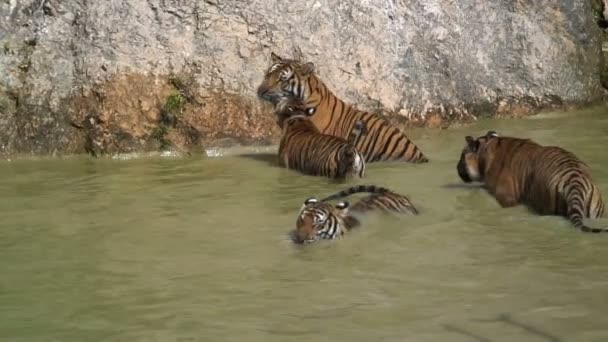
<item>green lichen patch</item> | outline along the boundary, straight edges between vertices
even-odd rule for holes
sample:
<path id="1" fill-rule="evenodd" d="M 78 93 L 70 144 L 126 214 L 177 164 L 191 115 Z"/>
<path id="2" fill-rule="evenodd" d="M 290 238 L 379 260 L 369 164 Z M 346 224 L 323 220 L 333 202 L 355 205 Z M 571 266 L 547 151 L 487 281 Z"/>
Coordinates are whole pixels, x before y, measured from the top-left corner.
<path id="1" fill-rule="evenodd" d="M 182 95 L 178 93 L 173 93 L 167 97 L 166 101 L 163 107 L 164 111 L 173 115 L 178 115 L 182 113 L 186 101 Z"/>

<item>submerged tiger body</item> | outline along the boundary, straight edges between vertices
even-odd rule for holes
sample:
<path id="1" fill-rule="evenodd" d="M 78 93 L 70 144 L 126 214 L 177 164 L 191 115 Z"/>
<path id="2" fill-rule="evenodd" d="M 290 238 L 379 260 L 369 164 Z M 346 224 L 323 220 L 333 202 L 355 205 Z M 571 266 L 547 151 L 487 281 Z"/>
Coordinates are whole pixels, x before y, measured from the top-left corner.
<path id="1" fill-rule="evenodd" d="M 405 214 L 418 214 L 417 210 L 408 197 L 394 192 L 386 188 L 370 185 L 359 185 L 347 189 L 326 197 L 321 200 L 323 202 L 332 200 L 341 199 L 357 193 L 368 193 L 369 195 L 361 199 L 349 208 L 353 212 L 361 213 L 373 210 L 377 210 L 388 213 Z"/>
<path id="2" fill-rule="evenodd" d="M 272 64 L 266 73 L 264 80 L 258 88 L 258 97 L 276 105 L 283 98 L 296 98 L 302 100 L 306 106 L 306 113 L 311 116 L 311 120 L 318 129 L 323 133 L 346 139 L 355 126 L 356 122 L 363 121 L 367 126 L 368 134 L 357 143 L 356 147 L 364 156 L 366 162 L 389 161 L 399 161 L 417 163 L 424 163 L 429 161 L 421 151 L 404 133 L 384 119 L 375 114 L 358 110 L 354 106 L 347 104 L 334 95 L 322 81 L 314 74 L 314 63 L 303 63 L 298 60 L 284 59 L 271 52 Z"/>
<path id="3" fill-rule="evenodd" d="M 587 227 L 583 222 L 584 217 L 594 219 L 603 216 L 605 208 L 599 188 L 594 184 L 589 167 L 572 153 L 555 146 L 542 146 L 530 140 L 510 137 L 500 137 L 493 130 L 476 139 L 466 136 L 466 143 L 457 166 L 458 175 L 464 182 L 481 181 L 502 207 L 511 207 L 521 203 L 526 205 L 541 215 L 557 215 L 567 217 L 575 227 L 584 232 L 607 232 L 607 229 Z"/>
<path id="4" fill-rule="evenodd" d="M 331 195 L 319 200 L 315 198 L 309 198 L 304 203 L 296 221 L 296 228 L 292 233 L 292 238 L 295 243 L 305 243 L 312 242 L 322 239 L 338 239 L 354 228 L 360 225 L 359 215 L 373 211 L 378 211 L 386 213 L 417 215 L 418 211 L 406 196 L 398 194 L 388 189 L 371 185 L 359 185 Z M 351 206 L 348 201 L 340 201 L 334 206 L 328 201 L 347 197 L 356 193 L 368 193 L 370 194 Z"/>
<path id="5" fill-rule="evenodd" d="M 335 179 L 342 179 L 350 175 L 364 177 L 365 169 L 365 161 L 362 155 L 354 146 L 365 132 L 365 126 L 361 123 L 355 126 L 349 137 L 349 142 L 334 136 L 322 134 L 310 120 L 305 113 L 305 106 L 301 101 L 294 99 L 287 99 L 278 104 L 275 114 L 278 124 L 282 127 L 283 131 L 278 153 L 280 166 L 299 171 L 305 174 L 329 177 Z"/>

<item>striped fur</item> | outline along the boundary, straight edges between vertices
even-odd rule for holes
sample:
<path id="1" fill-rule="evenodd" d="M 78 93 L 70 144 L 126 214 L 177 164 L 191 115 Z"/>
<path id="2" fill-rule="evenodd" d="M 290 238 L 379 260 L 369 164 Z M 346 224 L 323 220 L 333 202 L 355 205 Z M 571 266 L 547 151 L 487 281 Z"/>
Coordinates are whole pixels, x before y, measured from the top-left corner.
<path id="1" fill-rule="evenodd" d="M 322 199 L 321 201 L 327 201 L 344 198 L 357 193 L 369 193 L 369 196 L 363 198 L 349 208 L 354 212 L 366 212 L 372 210 L 380 210 L 388 213 L 411 214 L 418 214 L 417 210 L 408 197 L 394 192 L 388 189 L 371 185 L 358 185 L 339 192 Z"/>
<path id="2" fill-rule="evenodd" d="M 407 197 L 396 193 L 388 189 L 371 185 L 362 185 L 349 188 L 321 199 L 310 198 L 305 201 L 296 222 L 296 228 L 292 233 L 292 238 L 295 243 L 306 243 L 324 239 L 338 239 L 355 227 L 359 226 L 360 222 L 355 216 L 374 210 L 378 210 L 385 213 L 404 214 L 418 214 L 417 210 Z M 340 202 L 334 206 L 329 201 L 347 197 L 356 193 L 369 193 L 369 195 L 352 206 L 346 201 Z"/>
<path id="3" fill-rule="evenodd" d="M 304 112 L 305 108 L 301 101 L 293 99 L 281 100 L 277 108 L 276 115 L 278 124 L 283 128 L 283 133 L 279 147 L 279 162 L 280 166 L 299 171 L 305 174 L 329 177 L 335 179 L 343 179 L 349 175 L 364 177 L 365 171 L 365 162 L 363 157 L 352 144 L 336 137 L 320 133 Z M 349 137 L 354 144 L 364 135 L 365 127 L 361 125 L 356 125 Z"/>
<path id="4" fill-rule="evenodd" d="M 299 98 L 306 104 L 306 111 L 314 125 L 323 133 L 346 139 L 353 130 L 354 125 L 359 121 L 363 121 L 367 125 L 368 133 L 355 147 L 365 156 L 366 162 L 389 161 L 397 161 L 417 163 L 424 163 L 429 161 L 421 151 L 404 133 L 384 119 L 375 114 L 358 110 L 354 106 L 347 104 L 334 95 L 329 89 L 314 73 L 314 63 L 305 63 L 298 60 L 284 59 L 271 52 L 272 63 L 257 91 L 259 97 L 276 105 L 283 98 Z"/>
<path id="5" fill-rule="evenodd" d="M 323 239 L 339 239 L 346 233 L 361 223 L 348 212 L 348 202 L 341 202 L 334 206 L 330 203 L 320 201 L 315 198 L 310 198 L 305 201 L 296 222 L 296 228 L 292 233 L 292 240 L 296 243 L 308 243 Z"/>
<path id="6" fill-rule="evenodd" d="M 593 182 L 589 167 L 572 153 L 555 146 L 542 146 L 530 140 L 510 137 L 499 137 L 493 130 L 475 140 L 469 136 L 465 137 L 466 143 L 457 166 L 458 175 L 464 182 L 481 181 L 502 207 L 511 207 L 521 203 L 528 206 L 541 215 L 558 215 L 568 218 L 574 227 L 584 232 L 600 233 L 608 231 L 608 229 L 587 227 L 583 222 L 584 217 L 594 219 L 603 216 L 605 208 L 599 189 Z"/>

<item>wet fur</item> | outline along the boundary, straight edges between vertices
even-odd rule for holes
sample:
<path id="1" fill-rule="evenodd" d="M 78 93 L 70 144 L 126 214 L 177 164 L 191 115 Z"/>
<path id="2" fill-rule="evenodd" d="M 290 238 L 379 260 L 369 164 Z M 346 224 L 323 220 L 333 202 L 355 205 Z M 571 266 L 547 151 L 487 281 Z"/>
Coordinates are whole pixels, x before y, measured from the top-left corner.
<path id="1" fill-rule="evenodd" d="M 293 242 L 298 243 L 310 242 L 322 239 L 338 239 L 355 227 L 359 226 L 361 222 L 354 216 L 376 210 L 386 213 L 403 214 L 418 214 L 417 210 L 407 197 L 396 193 L 388 189 L 371 185 L 359 185 L 347 189 L 318 200 L 313 198 L 306 200 L 296 222 L 296 229 L 292 232 Z M 352 206 L 347 202 L 341 202 L 334 206 L 328 201 L 347 197 L 356 193 L 370 193 Z"/>
<path id="2" fill-rule="evenodd" d="M 311 116 L 311 120 L 322 133 L 338 137 L 346 140 L 354 129 L 357 122 L 364 122 L 369 133 L 357 143 L 356 147 L 364 156 L 366 162 L 387 161 L 400 161 L 416 163 L 424 163 L 429 161 L 421 151 L 404 133 L 376 114 L 361 111 L 337 98 L 314 73 L 314 63 L 301 62 L 299 57 L 295 59 L 285 59 L 271 53 L 272 63 L 266 73 L 263 81 L 258 88 L 258 97 L 276 105 L 281 99 L 290 98 L 296 98 L 302 100 L 306 106 L 306 113 Z"/>
<path id="3" fill-rule="evenodd" d="M 364 177 L 365 169 L 364 158 L 354 146 L 339 138 L 320 133 L 306 115 L 304 106 L 299 100 L 284 100 L 277 108 L 276 114 L 277 122 L 283 127 L 283 133 L 279 147 L 279 165 L 287 168 L 296 170 L 305 174 L 329 177 L 333 179 L 344 179 L 349 175 Z M 349 136 L 355 142 L 360 138 L 364 130 L 360 127 Z"/>
<path id="4" fill-rule="evenodd" d="M 312 242 L 321 239 L 339 239 L 350 230 L 360 225 L 359 220 L 349 214 L 347 210 L 338 207 L 326 202 L 316 202 L 304 204 L 296 221 L 296 228 L 292 233 L 292 239 L 294 243 L 303 243 Z"/>
<path id="5" fill-rule="evenodd" d="M 586 232 L 606 232 L 606 229 L 589 227 L 583 224 L 583 218 L 595 219 L 603 216 L 605 207 L 598 187 L 594 184 L 589 167 L 570 152 L 556 146 L 542 146 L 530 140 L 510 137 L 498 137 L 495 132 L 489 132 L 484 136 L 474 139 L 466 136 L 467 145 L 462 152 L 457 168 L 460 177 L 464 182 L 480 181 L 503 207 L 511 207 L 520 204 L 525 204 L 541 215 L 557 215 L 567 217 L 577 229 Z"/>
<path id="6" fill-rule="evenodd" d="M 362 213 L 373 210 L 378 210 L 389 213 L 410 214 L 418 214 L 418 211 L 407 196 L 402 195 L 385 188 L 372 185 L 359 185 L 334 194 L 322 199 L 322 201 L 326 201 L 345 198 L 353 194 L 360 193 L 368 193 L 369 195 L 361 199 L 349 208 L 351 212 L 355 212 Z"/>

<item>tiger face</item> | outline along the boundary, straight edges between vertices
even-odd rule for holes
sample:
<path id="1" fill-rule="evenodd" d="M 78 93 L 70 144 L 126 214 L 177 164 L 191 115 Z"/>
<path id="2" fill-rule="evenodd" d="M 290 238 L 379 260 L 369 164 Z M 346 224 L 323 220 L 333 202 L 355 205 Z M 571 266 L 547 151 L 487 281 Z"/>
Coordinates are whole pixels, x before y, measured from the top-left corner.
<path id="1" fill-rule="evenodd" d="M 284 59 L 271 51 L 271 64 L 264 77 L 264 79 L 257 90 L 257 94 L 260 99 L 270 102 L 275 105 L 281 100 L 287 98 L 292 97 L 301 99 L 305 99 L 305 90 L 302 81 L 307 79 L 314 71 L 315 67 L 313 63 L 302 63 L 298 60 L 288 59 Z"/>
<path id="2" fill-rule="evenodd" d="M 296 229 L 292 233 L 292 238 L 294 242 L 299 244 L 315 242 L 321 239 L 337 239 L 341 237 L 350 226 L 346 226 L 352 223 L 353 218 L 349 216 L 348 212 L 349 202 L 341 202 L 334 206 L 329 203 L 317 200 L 316 198 L 309 198 L 304 203 L 296 222 Z"/>
<path id="3" fill-rule="evenodd" d="M 465 137 L 466 144 L 461 154 L 460 159 L 457 165 L 458 176 L 466 183 L 469 183 L 475 181 L 479 182 L 483 181 L 483 171 L 480 166 L 480 152 L 485 151 L 485 147 L 488 141 L 493 138 L 498 137 L 498 134 L 494 131 L 488 131 L 485 135 L 474 139 L 470 136 Z"/>
<path id="4" fill-rule="evenodd" d="M 308 120 L 307 115 L 306 109 L 306 105 L 302 101 L 298 99 L 288 98 L 283 98 L 276 104 L 275 113 L 275 118 L 277 123 L 280 127 L 284 129 L 291 125 L 295 124 L 296 122 Z"/>

